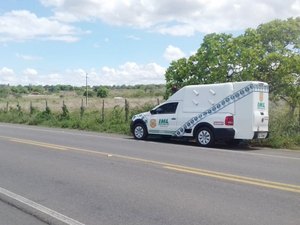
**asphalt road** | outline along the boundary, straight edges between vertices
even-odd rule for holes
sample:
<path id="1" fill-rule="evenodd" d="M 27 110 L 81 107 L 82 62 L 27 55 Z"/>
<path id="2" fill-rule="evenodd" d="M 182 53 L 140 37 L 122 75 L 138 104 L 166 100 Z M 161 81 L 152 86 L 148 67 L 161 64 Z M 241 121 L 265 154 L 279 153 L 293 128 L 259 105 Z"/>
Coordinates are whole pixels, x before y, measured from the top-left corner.
<path id="1" fill-rule="evenodd" d="M 95 133 L 5 124 L 0 124 L 0 187 L 15 193 L 87 225 L 134 225 L 178 225 L 203 225 L 254 225 L 283 225 L 300 225 L 300 151 L 252 149 L 201 148 L 189 143 L 152 141 L 135 141 L 131 137 L 99 134 Z M 0 225 L 3 217 L 7 213 L 0 213 Z"/>

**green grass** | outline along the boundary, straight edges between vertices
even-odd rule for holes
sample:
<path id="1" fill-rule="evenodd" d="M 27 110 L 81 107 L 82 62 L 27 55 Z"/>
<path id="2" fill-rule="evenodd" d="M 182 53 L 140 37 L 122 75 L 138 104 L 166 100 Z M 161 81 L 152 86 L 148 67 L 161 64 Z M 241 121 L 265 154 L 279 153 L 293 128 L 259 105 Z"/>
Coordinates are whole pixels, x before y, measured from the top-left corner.
<path id="1" fill-rule="evenodd" d="M 31 125 L 36 125 L 52 127 L 68 128 L 75 129 L 102 132 L 124 134 L 130 135 L 130 120 L 133 115 L 148 110 L 154 106 L 148 104 L 143 107 L 138 107 L 132 108 L 128 115 L 128 119 L 126 116 L 125 109 L 121 107 L 117 106 L 111 109 L 106 109 L 104 112 L 104 119 L 101 112 L 96 110 L 80 112 L 79 110 L 70 112 L 68 111 L 67 106 L 63 107 L 61 112 L 52 112 L 50 108 L 46 110 L 42 111 L 34 108 L 29 111 L 22 111 L 22 109 L 17 109 L 11 108 L 7 111 L 2 109 L 0 112 L 0 122 L 15 123 Z"/>
<path id="2" fill-rule="evenodd" d="M 279 108 L 275 107 L 270 110 L 270 119 L 269 128 L 270 134 L 268 139 L 259 142 L 260 145 L 266 146 L 274 148 L 280 148 L 295 149 L 300 150 L 300 128 L 299 115 L 292 116 L 285 109 L 281 107 Z"/>

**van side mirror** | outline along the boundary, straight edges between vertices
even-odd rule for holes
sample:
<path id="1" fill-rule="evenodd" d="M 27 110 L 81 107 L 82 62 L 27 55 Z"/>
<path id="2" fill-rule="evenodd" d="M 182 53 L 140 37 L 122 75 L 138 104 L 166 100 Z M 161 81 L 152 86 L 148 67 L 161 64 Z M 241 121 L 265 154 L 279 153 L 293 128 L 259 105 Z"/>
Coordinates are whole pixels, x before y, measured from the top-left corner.
<path id="1" fill-rule="evenodd" d="M 150 113 L 153 114 L 151 115 L 156 114 L 156 110 L 152 110 L 154 109 L 150 110 Z"/>

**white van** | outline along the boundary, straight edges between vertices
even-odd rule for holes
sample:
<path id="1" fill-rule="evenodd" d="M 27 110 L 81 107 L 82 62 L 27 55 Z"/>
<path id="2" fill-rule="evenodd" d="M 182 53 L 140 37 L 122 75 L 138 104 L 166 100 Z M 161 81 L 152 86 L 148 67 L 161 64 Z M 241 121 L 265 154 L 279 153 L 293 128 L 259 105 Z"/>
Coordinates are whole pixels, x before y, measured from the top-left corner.
<path id="1" fill-rule="evenodd" d="M 195 138 L 197 142 L 200 146 L 212 146 L 216 140 L 222 140 L 228 143 L 236 143 L 241 140 L 260 139 L 268 138 L 268 123 L 269 119 L 268 110 L 268 95 L 269 89 L 267 83 L 256 81 L 245 81 L 243 82 L 234 82 L 204 85 L 197 85 L 185 86 L 172 95 L 167 101 L 159 105 L 150 111 L 133 116 L 131 124 L 131 130 L 135 139 L 145 139 L 149 134 L 179 137 L 184 137 Z"/>

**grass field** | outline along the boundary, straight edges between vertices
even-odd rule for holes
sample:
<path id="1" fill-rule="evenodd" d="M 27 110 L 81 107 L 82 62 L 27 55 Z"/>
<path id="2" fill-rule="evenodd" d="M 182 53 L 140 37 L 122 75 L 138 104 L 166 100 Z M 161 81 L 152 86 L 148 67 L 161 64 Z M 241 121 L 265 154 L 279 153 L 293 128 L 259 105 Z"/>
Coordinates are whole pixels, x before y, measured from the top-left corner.
<path id="1" fill-rule="evenodd" d="M 20 98 L 16 98 L 11 96 L 4 99 L 0 99 L 0 109 L 4 110 L 11 109 L 16 109 L 20 106 L 23 111 L 29 112 L 31 106 L 41 111 L 45 110 L 47 105 L 53 112 L 60 112 L 63 105 L 63 103 L 67 106 L 69 111 L 71 112 L 80 110 L 81 106 L 83 106 L 89 111 L 102 110 L 104 100 L 104 109 L 111 109 L 116 106 L 125 107 L 125 98 L 129 103 L 130 107 L 142 107 L 145 105 L 156 105 L 164 101 L 162 96 L 154 97 L 127 98 L 119 97 L 110 97 L 101 99 L 96 97 L 88 98 L 86 106 L 86 99 L 87 98 L 69 94 L 62 97 L 59 95 L 27 95 Z"/>

